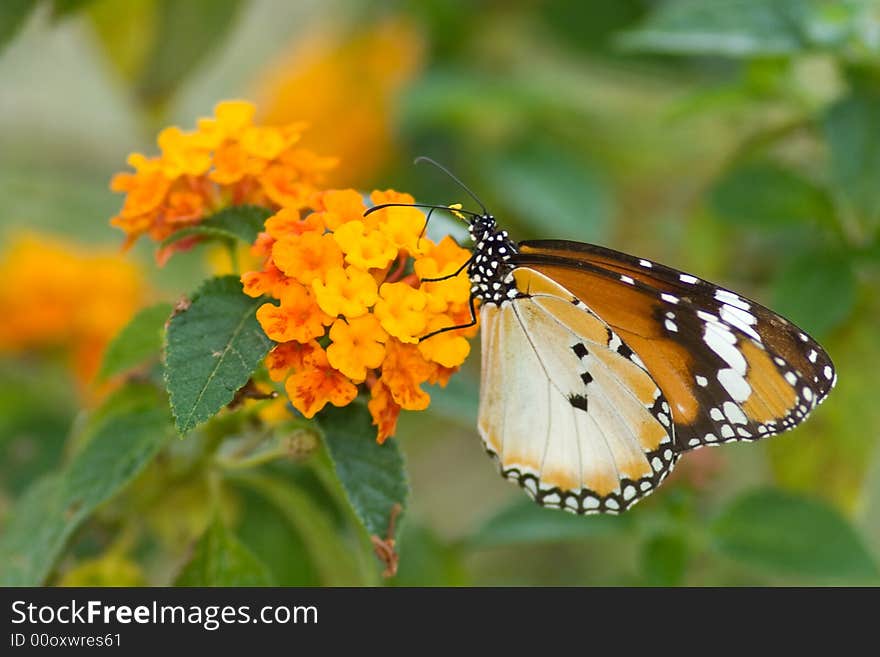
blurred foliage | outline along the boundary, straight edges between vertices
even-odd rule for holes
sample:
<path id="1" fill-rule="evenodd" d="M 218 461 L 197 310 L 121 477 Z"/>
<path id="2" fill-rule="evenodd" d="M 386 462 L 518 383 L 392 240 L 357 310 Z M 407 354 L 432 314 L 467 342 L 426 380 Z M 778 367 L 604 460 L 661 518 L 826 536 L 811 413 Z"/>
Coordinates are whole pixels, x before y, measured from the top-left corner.
<path id="1" fill-rule="evenodd" d="M 673 265 L 742 291 L 785 314 L 824 341 L 839 370 L 839 386 L 804 427 L 765 442 L 690 454 L 660 491 L 621 518 L 579 517 L 537 508 L 495 474 L 475 435 L 479 355 L 444 389 L 432 390 L 432 413 L 402 419 L 397 438 L 383 447 L 356 439 L 351 416 L 329 413 L 307 424 L 265 393 L 272 385 L 258 376 L 251 397 L 233 399 L 262 355 L 260 345 L 239 333 L 252 311 L 226 292 L 222 278 L 173 320 L 165 360 L 191 367 L 170 386 L 184 438 L 172 438 L 158 336 L 175 303 L 217 272 L 199 249 L 150 274 L 162 302 L 139 313 L 107 349 L 93 401 L 77 403 L 73 374 L 56 350 L 5 351 L 0 364 L 0 578 L 3 584 L 367 585 L 576 584 L 618 585 L 877 584 L 878 539 L 880 311 L 880 6 L 876 0 L 589 1 L 421 2 L 226 0 L 221 2 L 9 0 L 0 4 L 0 142 L 0 211 L 5 239 L 22 226 L 100 245 L 122 241 L 105 223 L 118 207 L 106 184 L 128 151 L 145 150 L 160 125 L 190 123 L 224 97 L 260 97 L 273 117 L 334 117 L 322 130 L 340 151 L 373 150 L 357 162 L 359 185 L 413 190 L 421 201 L 473 205 L 465 193 L 433 169 L 411 166 L 414 155 L 428 154 L 454 169 L 518 238 L 553 237 L 594 241 Z M 251 237 L 258 218 L 220 216 L 201 227 L 224 246 Z M 201 368 L 200 356 L 230 348 L 245 355 L 218 378 Z M 400 552 L 397 576 L 383 580 L 374 536 Z M 178 330 L 200 338 L 202 355 L 174 347 Z M 226 330 L 198 322 L 200 304 L 205 316 L 227 316 Z M 389 509 L 394 502 L 409 507 L 392 530 Z M 148 264 L 154 255 L 141 245 L 127 257 Z M 405 36 L 388 40 L 388 24 Z"/>

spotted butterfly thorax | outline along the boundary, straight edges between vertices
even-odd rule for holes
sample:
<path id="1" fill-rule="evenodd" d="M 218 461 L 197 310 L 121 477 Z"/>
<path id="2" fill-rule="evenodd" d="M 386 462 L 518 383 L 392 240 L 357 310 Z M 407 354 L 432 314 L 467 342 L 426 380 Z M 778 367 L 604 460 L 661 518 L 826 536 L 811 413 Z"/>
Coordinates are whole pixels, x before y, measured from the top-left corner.
<path id="1" fill-rule="evenodd" d="M 671 471 L 682 452 L 708 445 L 754 440 L 795 427 L 826 397 L 836 380 L 833 365 L 824 350 L 804 332 L 767 308 L 704 280 L 648 260 L 588 244 L 563 241 L 513 242 L 487 212 L 468 222 L 474 248 L 467 269 L 473 297 L 479 300 L 482 330 L 482 376 L 478 427 L 486 449 L 498 461 L 502 475 L 517 482 L 540 504 L 580 513 L 621 512 L 654 490 Z"/>

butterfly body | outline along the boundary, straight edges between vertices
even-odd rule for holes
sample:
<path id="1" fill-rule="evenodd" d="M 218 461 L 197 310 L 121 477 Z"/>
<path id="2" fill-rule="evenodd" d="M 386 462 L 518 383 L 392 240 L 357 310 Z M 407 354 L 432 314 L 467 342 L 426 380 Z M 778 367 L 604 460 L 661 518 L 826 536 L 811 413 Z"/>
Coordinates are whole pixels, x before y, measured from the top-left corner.
<path id="1" fill-rule="evenodd" d="M 513 242 L 486 212 L 472 217 L 469 228 L 475 246 L 467 268 L 473 298 L 480 300 L 482 359 L 479 429 L 485 448 L 498 462 L 502 475 L 519 483 L 537 503 L 578 513 L 619 513 L 652 492 L 671 471 L 681 453 L 701 446 L 762 438 L 797 426 L 825 397 L 837 379 L 829 357 L 812 338 L 779 315 L 722 287 L 660 264 L 593 245 L 561 241 Z"/>

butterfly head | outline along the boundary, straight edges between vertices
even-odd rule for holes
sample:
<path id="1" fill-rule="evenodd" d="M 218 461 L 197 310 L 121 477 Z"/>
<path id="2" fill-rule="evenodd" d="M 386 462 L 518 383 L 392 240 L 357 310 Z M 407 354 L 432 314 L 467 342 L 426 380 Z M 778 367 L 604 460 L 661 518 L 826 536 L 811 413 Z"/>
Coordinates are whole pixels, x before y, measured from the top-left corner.
<path id="1" fill-rule="evenodd" d="M 481 215 L 474 215 L 469 224 L 468 231 L 472 240 L 476 243 L 483 241 L 488 237 L 492 236 L 497 233 L 497 225 L 494 216 L 489 214 L 483 214 Z"/>

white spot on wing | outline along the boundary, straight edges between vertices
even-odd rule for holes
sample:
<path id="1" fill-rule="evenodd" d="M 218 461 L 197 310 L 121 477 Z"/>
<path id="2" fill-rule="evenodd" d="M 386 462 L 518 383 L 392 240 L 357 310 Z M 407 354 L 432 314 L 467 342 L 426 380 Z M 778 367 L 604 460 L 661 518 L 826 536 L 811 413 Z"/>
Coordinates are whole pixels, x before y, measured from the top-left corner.
<path id="1" fill-rule="evenodd" d="M 716 289 L 715 298 L 723 303 L 745 310 L 750 310 L 750 304 L 749 304 L 737 295 L 726 290 L 720 289 Z"/>
<path id="2" fill-rule="evenodd" d="M 726 368 L 719 371 L 717 376 L 719 381 L 733 400 L 739 402 L 743 402 L 747 400 L 751 393 L 751 388 L 748 383 L 742 375 L 733 369 Z"/>

